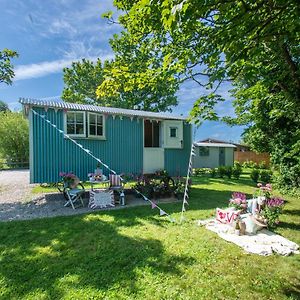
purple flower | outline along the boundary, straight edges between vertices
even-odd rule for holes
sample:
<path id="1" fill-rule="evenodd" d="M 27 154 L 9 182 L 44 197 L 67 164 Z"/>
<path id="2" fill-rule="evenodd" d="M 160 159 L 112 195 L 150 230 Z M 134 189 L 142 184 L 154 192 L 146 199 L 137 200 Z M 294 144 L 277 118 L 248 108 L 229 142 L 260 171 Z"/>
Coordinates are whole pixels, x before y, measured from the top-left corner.
<path id="1" fill-rule="evenodd" d="M 282 207 L 284 205 L 285 201 L 281 198 L 277 197 L 275 197 L 268 199 L 266 202 L 266 206 L 271 207 Z"/>
<path id="2" fill-rule="evenodd" d="M 246 200 L 246 194 L 239 192 L 234 192 L 232 195 L 232 199 L 237 199 L 237 198 L 241 200 L 241 201 Z"/>

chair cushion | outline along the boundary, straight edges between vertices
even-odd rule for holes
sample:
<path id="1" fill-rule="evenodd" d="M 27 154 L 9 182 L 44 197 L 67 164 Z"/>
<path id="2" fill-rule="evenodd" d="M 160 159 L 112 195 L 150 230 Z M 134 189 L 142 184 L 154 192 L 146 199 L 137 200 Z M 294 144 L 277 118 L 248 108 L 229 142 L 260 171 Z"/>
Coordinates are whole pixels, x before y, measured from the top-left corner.
<path id="1" fill-rule="evenodd" d="M 110 183 L 111 187 L 120 187 L 122 186 L 121 181 L 120 175 L 118 175 L 110 174 Z"/>
<path id="2" fill-rule="evenodd" d="M 67 192 L 72 196 L 83 193 L 86 191 L 82 189 L 78 189 L 74 188 L 76 189 L 72 189 Z"/>

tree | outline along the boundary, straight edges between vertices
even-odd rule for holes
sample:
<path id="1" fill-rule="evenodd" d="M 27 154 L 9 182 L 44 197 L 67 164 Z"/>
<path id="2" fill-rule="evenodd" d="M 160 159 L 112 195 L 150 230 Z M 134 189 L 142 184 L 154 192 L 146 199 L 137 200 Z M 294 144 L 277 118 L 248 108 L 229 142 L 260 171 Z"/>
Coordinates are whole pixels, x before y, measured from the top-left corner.
<path id="1" fill-rule="evenodd" d="M 118 80 L 118 87 L 114 87 L 111 93 L 108 93 L 109 85 L 105 82 L 107 86 L 103 91 L 99 92 L 96 88 L 103 83 L 105 74 L 108 77 L 114 69 L 113 67 L 118 63 L 118 58 L 113 62 L 105 61 L 103 66 L 99 58 L 95 63 L 84 58 L 81 62 L 73 62 L 71 68 L 64 68 L 64 77 L 65 87 L 63 91 L 62 98 L 68 102 L 84 103 L 132 109 L 137 106 L 141 109 L 151 111 L 164 111 L 169 110 L 171 105 L 177 105 L 177 100 L 175 94 L 178 88 L 176 81 L 169 82 L 165 81 L 161 77 L 156 89 L 148 89 L 135 85 L 134 88 L 128 89 L 126 80 L 122 78 L 122 72 L 114 73 Z M 119 48 L 124 53 L 130 49 L 115 40 L 111 42 L 115 49 Z M 141 57 L 138 57 L 139 63 L 135 65 L 136 71 L 146 68 L 142 64 Z"/>
<path id="2" fill-rule="evenodd" d="M 162 55 L 150 38 L 146 38 L 141 41 L 139 45 L 132 41 L 126 32 L 122 32 L 120 36 L 116 35 L 110 41 L 111 46 L 115 54 L 115 59 L 107 64 L 104 69 L 104 75 L 105 79 L 98 88 L 96 93 L 98 97 L 116 97 L 121 100 L 112 106 L 131 108 L 137 105 L 141 109 L 149 111 L 171 111 L 171 107 L 177 105 L 177 101 L 176 92 L 178 91 L 179 83 L 178 79 L 167 71 L 157 72 L 157 69 L 161 67 L 164 62 Z"/>
<path id="3" fill-rule="evenodd" d="M 12 84 L 12 79 L 14 76 L 13 66 L 11 62 L 11 59 L 18 56 L 18 52 L 7 49 L 3 49 L 5 50 L 0 51 L 0 83 L 11 84 Z"/>
<path id="4" fill-rule="evenodd" d="M 28 162 L 29 158 L 29 133 L 28 120 L 23 117 L 22 113 L 16 112 L 0 112 L 0 152 L 5 159 L 12 162 Z"/>
<path id="5" fill-rule="evenodd" d="M 214 105 L 223 100 L 217 89 L 223 82 L 230 81 L 234 88 L 231 92 L 234 102 L 237 117 L 224 119 L 231 124 L 243 124 L 248 126 L 245 136 L 256 150 L 267 150 L 271 153 L 274 164 L 281 170 L 285 169 L 294 170 L 287 180 L 282 181 L 300 187 L 296 176 L 300 177 L 299 156 L 300 75 L 299 70 L 300 38 L 299 1 L 289 0 L 252 1 L 248 0 L 212 0 L 200 2 L 195 0 L 174 1 L 168 0 L 142 0 L 138 1 L 126 0 L 115 0 L 115 5 L 126 13 L 118 18 L 127 33 L 122 36 L 130 44 L 142 51 L 146 43 L 159 54 L 163 63 L 158 65 L 151 64 L 152 56 L 147 59 L 150 67 L 141 74 L 130 67 L 135 64 L 135 59 L 119 59 L 119 63 L 111 70 L 112 74 L 126 70 L 123 74 L 123 79 L 129 85 L 128 89 L 134 88 L 134 82 L 143 82 L 143 87 L 155 88 L 156 82 L 151 80 L 153 74 L 165 74 L 169 79 L 176 78 L 181 82 L 192 80 L 198 84 L 200 97 L 196 100 L 190 116 L 194 119 L 200 118 L 215 119 Z M 107 76 L 99 88 L 99 93 L 109 86 L 111 91 L 118 88 L 118 82 Z M 106 16 L 113 22 L 111 15 Z"/>
<path id="6" fill-rule="evenodd" d="M 2 112 L 9 111 L 9 109 L 8 104 L 1 100 L 0 101 L 0 114 Z"/>
<path id="7" fill-rule="evenodd" d="M 86 59 L 82 59 L 82 61 L 74 62 L 72 63 L 71 67 L 63 69 L 63 77 L 65 85 L 62 96 L 63 99 L 68 102 L 81 103 L 92 104 L 96 104 L 100 101 L 97 100 L 96 91 L 97 87 L 102 83 L 103 79 L 103 67 L 99 58 L 95 63 Z"/>

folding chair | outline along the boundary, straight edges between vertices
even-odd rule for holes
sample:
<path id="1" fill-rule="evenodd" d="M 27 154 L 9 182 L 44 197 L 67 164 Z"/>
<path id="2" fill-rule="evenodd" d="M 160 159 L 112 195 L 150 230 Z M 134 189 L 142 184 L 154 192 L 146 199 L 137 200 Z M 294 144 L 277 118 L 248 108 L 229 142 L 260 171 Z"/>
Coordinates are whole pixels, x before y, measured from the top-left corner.
<path id="1" fill-rule="evenodd" d="M 125 205 L 125 199 L 124 188 L 124 184 L 123 180 L 122 180 L 120 175 L 110 174 L 109 177 L 110 184 L 109 189 L 110 190 L 118 192 L 120 197 L 120 203 L 121 205 Z"/>
<path id="2" fill-rule="evenodd" d="M 71 186 L 65 187 L 64 192 L 67 197 L 67 202 L 63 205 L 66 207 L 70 205 L 71 205 L 74 210 L 75 208 L 74 204 L 79 201 L 81 202 L 82 206 L 84 206 L 83 198 L 81 197 L 85 194 L 85 190 L 82 184 L 80 183 L 79 183 L 75 186 L 77 187 L 69 187 Z"/>

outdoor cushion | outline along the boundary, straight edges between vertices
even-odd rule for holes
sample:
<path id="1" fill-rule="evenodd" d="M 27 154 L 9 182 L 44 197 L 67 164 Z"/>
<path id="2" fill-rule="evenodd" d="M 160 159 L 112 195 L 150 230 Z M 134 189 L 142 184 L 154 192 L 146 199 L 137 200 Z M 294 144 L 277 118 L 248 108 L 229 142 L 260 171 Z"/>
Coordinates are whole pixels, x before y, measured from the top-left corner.
<path id="1" fill-rule="evenodd" d="M 70 189 L 72 190 L 68 190 L 70 191 L 68 192 L 71 196 L 76 195 L 80 193 L 84 193 L 86 191 L 82 189 Z"/>
<path id="2" fill-rule="evenodd" d="M 232 208 L 224 209 L 216 208 L 216 218 L 218 222 L 225 224 L 232 224 L 236 219 L 239 214 L 239 211 L 233 210 Z"/>
<path id="3" fill-rule="evenodd" d="M 114 206 L 114 198 L 113 191 L 108 191 L 97 189 L 99 190 L 96 190 L 90 191 L 90 196 L 89 207 L 93 209 L 100 208 L 104 208 L 110 206 Z"/>

